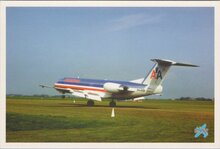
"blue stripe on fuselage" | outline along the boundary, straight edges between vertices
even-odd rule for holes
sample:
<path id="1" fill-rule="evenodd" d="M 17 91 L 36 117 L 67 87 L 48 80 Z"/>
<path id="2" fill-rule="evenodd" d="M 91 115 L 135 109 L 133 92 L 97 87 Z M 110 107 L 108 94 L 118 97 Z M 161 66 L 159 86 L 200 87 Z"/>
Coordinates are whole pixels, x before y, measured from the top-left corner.
<path id="1" fill-rule="evenodd" d="M 96 87 L 103 88 L 103 85 L 108 82 L 117 83 L 128 87 L 137 88 L 144 88 L 145 86 L 146 85 L 131 82 L 123 81 L 106 80 L 101 80 L 91 79 L 87 79 L 71 78 L 64 78 L 60 80 L 56 83 L 62 84 L 71 85 L 89 86 L 92 87 Z M 64 81 L 66 80 L 70 80 L 68 82 Z M 73 80 L 73 82 L 70 81 Z M 74 80 L 79 80 L 77 81 Z"/>

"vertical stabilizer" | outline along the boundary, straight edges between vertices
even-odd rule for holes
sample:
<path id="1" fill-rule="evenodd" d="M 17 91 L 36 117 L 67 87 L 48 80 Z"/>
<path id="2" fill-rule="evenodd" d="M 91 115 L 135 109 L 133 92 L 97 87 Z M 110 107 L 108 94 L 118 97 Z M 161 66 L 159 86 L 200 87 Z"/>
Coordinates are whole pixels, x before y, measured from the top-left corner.
<path id="1" fill-rule="evenodd" d="M 170 60 L 158 59 L 152 59 L 152 61 L 156 63 L 152 69 L 149 73 L 144 79 L 142 82 L 142 84 L 148 85 L 152 87 L 150 88 L 157 88 L 157 86 L 161 85 L 167 74 L 169 70 L 172 65 L 179 66 L 197 67 L 199 66 L 190 64 L 182 63 L 178 63 Z"/>

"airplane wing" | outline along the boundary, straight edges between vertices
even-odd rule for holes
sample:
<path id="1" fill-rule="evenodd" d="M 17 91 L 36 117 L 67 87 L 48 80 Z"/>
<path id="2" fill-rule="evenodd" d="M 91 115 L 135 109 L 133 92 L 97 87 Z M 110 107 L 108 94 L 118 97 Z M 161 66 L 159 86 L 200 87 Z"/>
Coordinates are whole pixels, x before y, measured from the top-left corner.
<path id="1" fill-rule="evenodd" d="M 78 97 L 85 98 L 93 100 L 100 101 L 102 100 L 100 96 L 98 94 L 87 92 L 88 91 L 74 90 L 70 89 L 69 91 L 70 91 L 72 95 Z"/>
<path id="2" fill-rule="evenodd" d="M 40 84 L 39 86 L 43 88 L 51 88 L 55 89 L 60 92 L 63 93 L 70 93 L 74 96 L 84 98 L 95 100 L 100 101 L 102 100 L 100 96 L 98 94 L 86 92 L 87 91 L 74 90 L 70 88 L 64 88 L 49 86 Z"/>
<path id="3" fill-rule="evenodd" d="M 69 88 L 63 88 L 55 87 L 53 88 L 62 93 L 72 93 L 73 90 Z"/>
<path id="4" fill-rule="evenodd" d="M 71 93 L 72 92 L 71 89 L 66 88 L 62 88 L 51 86 L 40 84 L 39 86 L 43 88 L 50 88 L 58 90 L 59 92 L 66 93 Z"/>

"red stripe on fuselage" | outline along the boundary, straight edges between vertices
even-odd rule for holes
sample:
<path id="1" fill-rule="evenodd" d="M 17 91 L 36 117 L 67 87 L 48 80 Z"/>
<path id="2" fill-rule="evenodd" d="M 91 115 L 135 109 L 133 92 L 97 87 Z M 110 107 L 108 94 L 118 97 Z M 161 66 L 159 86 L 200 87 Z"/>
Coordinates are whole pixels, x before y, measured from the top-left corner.
<path id="1" fill-rule="evenodd" d="M 67 88 L 81 90 L 89 90 L 96 91 L 105 92 L 107 91 L 103 89 L 89 88 L 85 87 L 73 86 L 57 85 L 53 85 L 56 87 L 63 88 Z"/>

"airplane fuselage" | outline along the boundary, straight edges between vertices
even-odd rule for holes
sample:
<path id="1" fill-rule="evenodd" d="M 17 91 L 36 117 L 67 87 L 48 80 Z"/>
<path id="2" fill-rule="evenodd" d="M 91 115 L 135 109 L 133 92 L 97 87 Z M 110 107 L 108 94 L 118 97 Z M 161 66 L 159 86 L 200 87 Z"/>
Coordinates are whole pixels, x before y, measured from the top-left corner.
<path id="1" fill-rule="evenodd" d="M 101 98 L 105 98 L 124 99 L 134 98 L 138 97 L 145 96 L 152 94 L 153 93 L 146 89 L 148 89 L 148 86 L 143 84 L 136 83 L 124 81 L 104 80 L 89 79 L 69 78 L 63 78 L 54 84 L 54 88 L 61 92 L 62 92 L 64 88 L 65 90 L 69 89 L 75 91 L 75 92 L 78 96 L 86 98 L 85 96 L 88 95 L 100 96 Z M 131 88 L 135 88 L 136 90 L 132 92 L 126 91 L 128 92 L 124 91 L 116 90 L 117 91 L 106 90 L 106 86 L 104 85 L 107 83 L 118 84 Z"/>

